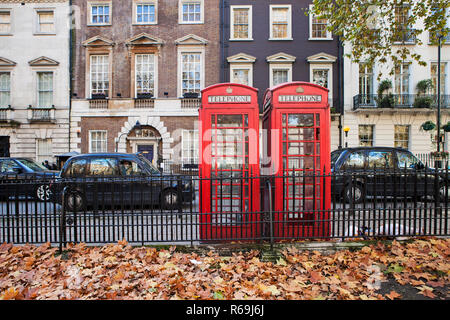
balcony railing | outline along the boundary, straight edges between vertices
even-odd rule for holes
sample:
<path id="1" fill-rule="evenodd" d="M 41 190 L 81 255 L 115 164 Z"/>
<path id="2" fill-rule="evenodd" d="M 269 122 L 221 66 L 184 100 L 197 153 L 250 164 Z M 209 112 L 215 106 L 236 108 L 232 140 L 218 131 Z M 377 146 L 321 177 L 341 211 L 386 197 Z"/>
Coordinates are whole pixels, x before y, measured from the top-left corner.
<path id="1" fill-rule="evenodd" d="M 181 101 L 181 108 L 184 109 L 195 109 L 200 108 L 201 103 L 201 99 L 199 98 L 182 98 Z"/>
<path id="2" fill-rule="evenodd" d="M 362 109 L 387 108 L 409 109 L 418 108 L 427 108 L 429 109 L 437 107 L 437 95 L 427 95 L 405 94 L 398 94 L 384 95 L 384 99 L 379 99 L 377 95 L 360 94 L 353 97 L 353 110 Z M 441 95 L 440 102 L 441 108 L 450 108 L 450 95 Z"/>
<path id="3" fill-rule="evenodd" d="M 54 106 L 50 107 L 51 108 L 34 107 L 30 106 L 28 110 L 28 120 L 31 122 L 54 122 L 55 120 L 55 110 Z"/>
<path id="4" fill-rule="evenodd" d="M 135 99 L 134 102 L 134 108 L 154 108 L 155 106 L 155 100 L 152 98 L 149 99 L 145 98 L 141 98 L 139 99 Z"/>
<path id="5" fill-rule="evenodd" d="M 108 109 L 108 100 L 106 99 L 92 99 L 90 100 L 89 101 L 89 108 L 92 109 Z"/>

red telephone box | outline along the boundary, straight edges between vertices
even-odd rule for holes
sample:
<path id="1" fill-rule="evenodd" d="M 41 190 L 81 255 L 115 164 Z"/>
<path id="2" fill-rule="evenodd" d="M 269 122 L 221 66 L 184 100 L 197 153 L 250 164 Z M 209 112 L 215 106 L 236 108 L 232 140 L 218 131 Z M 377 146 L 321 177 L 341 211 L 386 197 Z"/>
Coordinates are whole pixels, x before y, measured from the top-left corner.
<path id="1" fill-rule="evenodd" d="M 252 178 L 259 175 L 259 109 L 257 95 L 258 89 L 239 84 L 224 83 L 214 85 L 202 90 L 202 103 L 199 113 L 199 149 L 200 153 L 199 166 L 200 184 L 199 188 L 200 196 L 200 234 L 202 239 L 237 240 L 254 239 L 260 235 L 260 200 L 259 179 Z"/>
<path id="2" fill-rule="evenodd" d="M 275 238 L 280 239 L 286 238 L 325 237 L 329 236 L 329 213 L 331 198 L 330 180 L 328 175 L 330 171 L 330 113 L 328 99 L 328 89 L 311 83 L 301 82 L 291 82 L 282 84 L 266 90 L 264 98 L 264 106 L 263 127 L 267 135 L 267 142 L 264 146 L 264 153 L 263 174 L 274 175 L 273 231 Z"/>

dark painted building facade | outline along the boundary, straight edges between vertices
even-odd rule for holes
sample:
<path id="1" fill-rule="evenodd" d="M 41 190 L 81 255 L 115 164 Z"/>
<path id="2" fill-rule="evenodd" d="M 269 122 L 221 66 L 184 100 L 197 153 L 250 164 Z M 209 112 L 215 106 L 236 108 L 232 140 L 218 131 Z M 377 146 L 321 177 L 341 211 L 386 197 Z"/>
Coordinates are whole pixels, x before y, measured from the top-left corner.
<path id="1" fill-rule="evenodd" d="M 340 76 L 339 71 L 340 51 L 338 38 L 326 31 L 326 22 L 305 14 L 310 9 L 311 1 L 305 0 L 221 0 L 221 57 L 222 61 L 221 70 L 221 82 L 238 82 L 250 85 L 259 89 L 260 107 L 265 89 L 280 83 L 290 81 L 305 81 L 320 84 L 330 89 L 330 103 L 338 112 L 340 104 Z"/>

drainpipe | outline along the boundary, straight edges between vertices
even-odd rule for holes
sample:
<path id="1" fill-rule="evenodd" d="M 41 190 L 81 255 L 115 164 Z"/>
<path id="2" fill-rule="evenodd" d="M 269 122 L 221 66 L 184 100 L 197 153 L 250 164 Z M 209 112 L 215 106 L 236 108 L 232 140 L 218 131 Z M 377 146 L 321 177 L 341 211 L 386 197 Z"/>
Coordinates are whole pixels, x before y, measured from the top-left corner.
<path id="1" fill-rule="evenodd" d="M 221 27 L 220 42 L 221 49 L 220 66 L 221 71 L 220 82 L 225 82 L 225 10 L 226 0 L 221 0 L 221 4 L 220 7 L 221 11 L 220 16 L 220 23 Z"/>
<path id="2" fill-rule="evenodd" d="M 342 123 L 344 112 L 344 90 L 343 67 L 343 47 L 342 42 L 339 36 L 337 37 L 338 47 L 338 75 L 339 79 L 338 84 L 338 95 L 340 107 L 339 123 L 338 127 L 339 135 L 339 142 L 338 149 L 342 149 Z"/>
<path id="3" fill-rule="evenodd" d="M 69 17 L 70 21 L 69 26 L 69 120 L 68 131 L 69 129 L 68 136 L 68 150 L 70 153 L 71 149 L 71 118 L 72 102 L 73 86 L 72 79 L 73 73 L 72 69 L 73 49 L 72 43 L 73 39 L 73 33 L 72 35 L 73 29 L 72 0 L 69 0 Z"/>

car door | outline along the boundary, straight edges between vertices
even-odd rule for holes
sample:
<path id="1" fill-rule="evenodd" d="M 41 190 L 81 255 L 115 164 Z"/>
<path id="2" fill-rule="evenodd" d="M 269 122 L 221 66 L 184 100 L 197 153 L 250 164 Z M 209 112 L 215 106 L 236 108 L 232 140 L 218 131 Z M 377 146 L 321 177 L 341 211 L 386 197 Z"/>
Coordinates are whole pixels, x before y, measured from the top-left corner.
<path id="1" fill-rule="evenodd" d="M 114 181 L 114 178 L 119 176 L 118 167 L 118 159 L 111 157 L 92 157 L 89 162 L 87 178 L 89 182 L 87 190 L 92 198 L 94 207 L 99 208 L 108 207 L 116 203 L 127 202 L 126 194 L 116 192 L 118 183 Z"/>
<path id="2" fill-rule="evenodd" d="M 425 186 L 427 186 L 427 189 L 434 190 L 433 181 L 433 174 L 429 172 L 428 175 L 425 175 L 425 166 L 413 155 L 409 152 L 398 150 L 400 151 L 396 151 L 397 161 L 398 170 L 401 172 L 400 177 L 400 184 L 406 186 L 406 196 L 410 197 L 423 196 L 425 191 Z M 425 176 L 427 176 L 427 184 L 425 184 Z"/>
<path id="3" fill-rule="evenodd" d="M 397 175 L 394 171 L 394 155 L 392 150 L 375 149 L 377 150 L 367 150 L 367 186 L 368 194 L 379 197 L 386 197 L 397 196 L 399 195 L 400 187 Z"/>
<path id="4" fill-rule="evenodd" d="M 364 150 L 353 150 L 348 153 L 345 159 L 342 160 L 342 164 L 338 170 L 336 170 L 336 178 L 335 183 L 337 188 L 341 189 L 344 194 L 344 199 L 348 202 L 360 202 L 364 194 L 366 193 L 365 188 L 366 183 L 364 174 L 366 165 L 366 158 Z"/>
<path id="5" fill-rule="evenodd" d="M 0 178 L 2 181 L 0 184 L 0 191 L 2 195 L 6 197 L 12 196 L 27 195 L 27 190 L 26 186 L 22 186 L 20 185 L 24 180 L 26 176 L 26 173 L 19 163 L 18 163 L 13 159 L 0 159 Z"/>
<path id="6" fill-rule="evenodd" d="M 151 180 L 146 178 L 147 173 L 137 161 L 133 159 L 126 158 L 119 160 L 119 173 L 122 178 L 121 180 L 126 187 L 123 190 L 124 198 L 126 199 L 127 203 L 136 206 L 138 206 L 152 202 L 153 199 L 158 197 L 152 193 L 151 184 Z"/>

